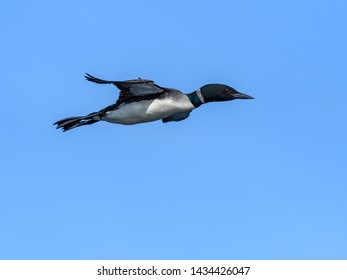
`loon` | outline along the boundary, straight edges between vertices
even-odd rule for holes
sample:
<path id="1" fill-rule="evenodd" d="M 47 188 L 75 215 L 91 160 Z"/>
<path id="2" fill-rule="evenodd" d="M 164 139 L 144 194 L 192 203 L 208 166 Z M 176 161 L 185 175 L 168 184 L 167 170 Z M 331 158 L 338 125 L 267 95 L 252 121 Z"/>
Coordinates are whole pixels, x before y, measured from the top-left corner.
<path id="1" fill-rule="evenodd" d="M 103 80 L 86 73 L 85 78 L 89 81 L 100 84 L 113 84 L 121 91 L 118 100 L 113 104 L 97 112 L 91 113 L 85 116 L 70 117 L 59 120 L 55 123 L 57 129 L 61 128 L 64 132 L 80 126 L 92 124 L 99 121 L 105 121 L 118 124 L 129 125 L 154 121 L 161 120 L 165 123 L 173 121 L 177 122 L 188 118 L 191 111 L 208 102 L 223 101 L 227 101 L 237 99 L 253 99 L 252 96 L 239 92 L 229 86 L 221 84 L 208 84 L 203 86 L 190 94 L 185 94 L 176 89 L 162 87 L 154 83 L 154 81 L 140 78 L 132 80 L 120 81 L 113 81 Z"/>

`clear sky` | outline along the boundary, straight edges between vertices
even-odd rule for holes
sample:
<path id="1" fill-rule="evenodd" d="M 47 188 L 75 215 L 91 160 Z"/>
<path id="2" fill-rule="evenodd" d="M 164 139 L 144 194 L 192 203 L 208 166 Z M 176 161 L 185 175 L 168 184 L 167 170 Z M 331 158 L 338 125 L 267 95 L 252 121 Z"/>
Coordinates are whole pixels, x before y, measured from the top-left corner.
<path id="1" fill-rule="evenodd" d="M 1 105 L 0 214 L 0 259 L 347 259 L 347 113 L 347 37 L 347 1 L 277 1 L 273 0 L 255 1 L 149 1 L 21 1 L 13 0 L 0 2 L 1 57 L 0 78 Z M 112 104 L 118 96 L 118 90 L 111 85 L 98 85 L 85 81 L 84 72 L 106 79 L 124 80 L 141 77 L 154 80 L 157 84 L 189 93 L 208 83 L 224 83 L 253 96 L 255 100 L 241 100 L 203 105 L 182 122 L 164 124 L 159 122 L 130 126 L 116 125 L 102 122 L 63 133 L 52 125 L 57 120 L 65 117 L 90 113 Z"/>

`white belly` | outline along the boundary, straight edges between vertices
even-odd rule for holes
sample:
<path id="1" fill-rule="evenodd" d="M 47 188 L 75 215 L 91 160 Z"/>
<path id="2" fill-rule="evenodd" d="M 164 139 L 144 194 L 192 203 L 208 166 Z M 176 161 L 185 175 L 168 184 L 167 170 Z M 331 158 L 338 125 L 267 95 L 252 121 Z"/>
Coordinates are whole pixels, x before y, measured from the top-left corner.
<path id="1" fill-rule="evenodd" d="M 188 97 L 184 96 L 183 100 L 179 102 L 175 102 L 170 98 L 150 100 L 135 102 L 120 106 L 117 110 L 111 111 L 106 113 L 102 120 L 109 122 L 127 125 L 153 121 L 162 119 L 170 116 L 176 113 L 185 112 L 189 112 L 195 108 L 190 102 Z"/>

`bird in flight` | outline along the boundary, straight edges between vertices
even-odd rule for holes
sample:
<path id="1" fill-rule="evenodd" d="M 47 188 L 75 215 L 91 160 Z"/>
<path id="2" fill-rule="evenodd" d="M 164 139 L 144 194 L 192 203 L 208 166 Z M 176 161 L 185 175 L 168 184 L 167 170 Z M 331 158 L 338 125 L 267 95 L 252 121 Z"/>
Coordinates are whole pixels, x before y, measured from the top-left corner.
<path id="1" fill-rule="evenodd" d="M 105 121 L 118 124 L 128 125 L 161 120 L 165 123 L 173 121 L 180 121 L 188 118 L 191 111 L 208 102 L 221 101 L 227 101 L 237 99 L 254 99 L 251 96 L 241 93 L 226 85 L 220 84 L 208 84 L 189 94 L 185 94 L 178 90 L 159 86 L 152 81 L 140 78 L 138 79 L 122 81 L 110 81 L 99 79 L 87 73 L 84 77 L 89 81 L 100 84 L 114 84 L 120 91 L 119 98 L 115 103 L 97 112 L 91 113 L 85 116 L 68 117 L 60 120 L 53 124 L 65 131 L 84 125 L 89 125 L 99 121 Z"/>

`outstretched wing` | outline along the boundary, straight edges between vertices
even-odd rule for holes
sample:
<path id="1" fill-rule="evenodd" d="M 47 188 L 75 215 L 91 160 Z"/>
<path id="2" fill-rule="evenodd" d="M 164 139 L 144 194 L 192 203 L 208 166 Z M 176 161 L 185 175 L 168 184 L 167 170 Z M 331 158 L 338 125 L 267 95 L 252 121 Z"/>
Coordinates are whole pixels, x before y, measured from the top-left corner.
<path id="1" fill-rule="evenodd" d="M 117 88 L 121 90 L 118 102 L 119 101 L 124 101 L 127 99 L 131 99 L 135 97 L 147 96 L 146 100 L 151 95 L 157 96 L 162 94 L 166 89 L 157 85 L 153 81 L 139 78 L 139 79 L 130 80 L 122 81 L 113 81 L 103 80 L 95 77 L 87 73 L 84 77 L 89 81 L 94 82 L 100 84 L 114 84 Z"/>

